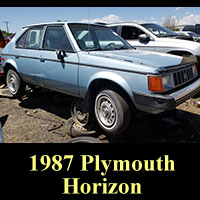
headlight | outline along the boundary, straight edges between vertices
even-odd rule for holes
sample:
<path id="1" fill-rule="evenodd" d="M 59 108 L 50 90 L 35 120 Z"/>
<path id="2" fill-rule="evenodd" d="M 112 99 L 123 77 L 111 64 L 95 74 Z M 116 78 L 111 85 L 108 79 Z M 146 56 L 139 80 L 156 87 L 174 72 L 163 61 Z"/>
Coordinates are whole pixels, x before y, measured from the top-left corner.
<path id="1" fill-rule="evenodd" d="M 162 76 L 162 81 L 165 92 L 166 91 L 171 89 L 174 88 L 174 80 L 172 74 L 170 74 Z"/>
<path id="2" fill-rule="evenodd" d="M 163 92 L 171 89 L 174 88 L 174 82 L 172 74 L 167 74 L 169 75 L 159 76 L 148 76 L 148 86 L 150 91 L 155 92 Z"/>

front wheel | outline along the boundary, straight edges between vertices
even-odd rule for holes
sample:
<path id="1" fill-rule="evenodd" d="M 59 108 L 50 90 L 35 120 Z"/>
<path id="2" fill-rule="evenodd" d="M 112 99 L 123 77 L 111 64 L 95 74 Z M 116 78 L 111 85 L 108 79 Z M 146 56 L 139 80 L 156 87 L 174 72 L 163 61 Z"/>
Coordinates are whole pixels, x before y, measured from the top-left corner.
<path id="1" fill-rule="evenodd" d="M 97 95 L 95 101 L 95 115 L 98 123 L 103 130 L 109 135 L 116 135 L 121 133 L 127 129 L 130 121 L 131 115 L 130 109 L 127 103 L 121 95 L 116 92 L 112 90 L 108 90 L 104 89 L 106 90 L 101 90 Z"/>
<path id="2" fill-rule="evenodd" d="M 24 95 L 25 89 L 25 85 L 21 78 L 20 77 L 15 71 L 10 69 L 7 73 L 6 80 L 6 84 L 7 82 L 8 89 L 12 96 L 14 96 L 14 97 L 18 98 Z"/>

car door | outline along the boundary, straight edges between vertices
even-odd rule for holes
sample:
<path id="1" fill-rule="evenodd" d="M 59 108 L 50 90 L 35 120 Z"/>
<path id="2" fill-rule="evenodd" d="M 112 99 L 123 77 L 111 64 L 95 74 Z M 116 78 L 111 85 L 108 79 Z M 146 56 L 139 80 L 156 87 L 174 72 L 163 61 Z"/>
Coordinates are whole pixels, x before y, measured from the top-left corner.
<path id="1" fill-rule="evenodd" d="M 76 52 L 75 53 L 68 37 L 64 28 L 62 25 L 55 25 L 53 26 L 47 26 L 44 37 L 42 46 L 40 52 L 40 56 L 39 73 L 41 84 L 44 87 L 69 94 L 78 95 L 78 56 Z M 62 54 L 61 59 L 58 55 L 59 53 Z"/>
<path id="2" fill-rule="evenodd" d="M 144 31 L 134 26 L 122 26 L 121 31 L 121 36 L 132 46 L 139 50 L 144 50 L 155 51 L 155 42 L 150 37 L 150 40 L 146 41 L 143 42 L 139 40 L 139 35 L 142 34 L 147 34 Z"/>
<path id="3" fill-rule="evenodd" d="M 18 70 L 24 81 L 27 82 L 34 84 L 39 85 L 38 70 L 39 60 L 40 56 L 39 51 L 40 44 L 43 31 L 43 27 L 33 27 L 35 28 L 30 28 L 26 31 L 24 33 L 17 41 L 15 50 L 14 55 Z"/>

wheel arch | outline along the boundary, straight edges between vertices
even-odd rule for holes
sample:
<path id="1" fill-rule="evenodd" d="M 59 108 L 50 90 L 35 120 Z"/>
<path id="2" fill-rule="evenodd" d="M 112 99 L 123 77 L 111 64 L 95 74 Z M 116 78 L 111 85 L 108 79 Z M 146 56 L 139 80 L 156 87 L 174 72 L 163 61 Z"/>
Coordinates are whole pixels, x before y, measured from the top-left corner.
<path id="1" fill-rule="evenodd" d="M 21 79 L 23 82 L 23 79 L 20 74 L 16 63 L 14 62 L 16 61 L 14 61 L 10 59 L 8 60 L 7 61 L 4 67 L 4 75 L 5 73 L 4 78 L 4 82 L 6 85 L 6 79 L 8 71 L 11 70 L 15 71 Z"/>
<path id="2" fill-rule="evenodd" d="M 166 53 L 179 56 L 190 55 L 194 55 L 194 53 L 190 51 L 186 50 L 173 50 Z"/>
<path id="3" fill-rule="evenodd" d="M 124 98 L 128 103 L 131 107 L 133 110 L 135 107 L 133 100 L 133 94 L 127 82 L 124 78 L 117 74 L 110 72 L 106 72 L 104 73 L 100 73 L 94 77 L 90 79 L 89 84 L 88 82 L 87 92 L 85 96 L 87 108 L 91 111 L 94 106 L 95 97 L 100 90 L 104 88 L 109 89 L 111 89 L 123 95 Z M 105 75 L 106 73 L 106 77 Z"/>
<path id="4" fill-rule="evenodd" d="M 6 62 L 5 66 L 4 67 L 4 68 L 5 76 L 10 68 L 11 69 L 13 70 L 19 74 L 17 65 L 15 61 L 11 59 L 8 59 Z"/>

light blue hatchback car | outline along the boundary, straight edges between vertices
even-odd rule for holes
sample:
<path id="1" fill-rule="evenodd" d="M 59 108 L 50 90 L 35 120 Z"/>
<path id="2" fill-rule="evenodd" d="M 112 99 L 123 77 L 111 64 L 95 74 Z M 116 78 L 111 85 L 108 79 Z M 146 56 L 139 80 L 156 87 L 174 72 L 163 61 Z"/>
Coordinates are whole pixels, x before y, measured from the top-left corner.
<path id="1" fill-rule="evenodd" d="M 23 27 L 22 31 L 13 38 L 4 49 L 2 53 L 2 63 L 6 77 L 8 88 L 11 94 L 16 97 L 23 95 L 26 85 L 35 85 L 59 92 L 77 97 L 84 100 L 82 112 L 75 110 L 77 118 L 80 122 L 84 118 L 84 114 L 93 112 L 98 123 L 105 132 L 112 135 L 121 133 L 128 127 L 131 117 L 131 111 L 140 111 L 157 114 L 167 110 L 171 110 L 200 91 L 200 81 L 197 68 L 195 64 L 196 60 L 190 57 L 186 58 L 178 56 L 137 50 L 132 47 L 116 33 L 109 28 L 103 25 L 93 24 L 61 22 L 55 23 L 46 23 L 27 26 Z"/>

